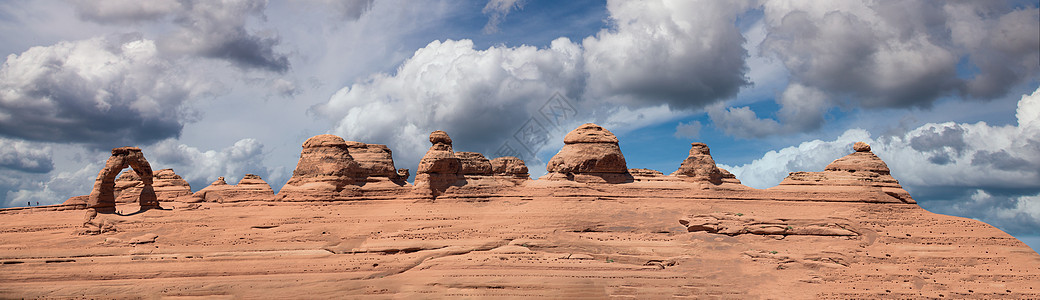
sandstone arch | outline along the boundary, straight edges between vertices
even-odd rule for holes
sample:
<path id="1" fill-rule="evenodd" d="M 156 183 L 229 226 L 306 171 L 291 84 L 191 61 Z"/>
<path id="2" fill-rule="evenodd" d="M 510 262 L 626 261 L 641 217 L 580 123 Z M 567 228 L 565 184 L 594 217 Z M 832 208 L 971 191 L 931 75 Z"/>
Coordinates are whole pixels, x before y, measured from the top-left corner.
<path id="1" fill-rule="evenodd" d="M 144 157 L 140 149 L 136 147 L 122 147 L 112 149 L 112 154 L 98 175 L 91 193 L 88 199 L 87 207 L 99 212 L 115 212 L 115 179 L 122 170 L 128 167 L 132 168 L 140 178 L 143 185 L 140 195 L 139 201 L 141 209 L 158 208 L 159 204 L 153 186 L 153 174 L 150 165 Z"/>

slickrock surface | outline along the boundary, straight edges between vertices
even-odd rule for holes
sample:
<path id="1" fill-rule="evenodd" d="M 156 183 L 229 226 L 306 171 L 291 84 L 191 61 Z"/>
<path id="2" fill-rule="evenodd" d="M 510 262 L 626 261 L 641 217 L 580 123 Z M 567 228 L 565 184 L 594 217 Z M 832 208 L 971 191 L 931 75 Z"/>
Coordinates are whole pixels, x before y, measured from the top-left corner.
<path id="1" fill-rule="evenodd" d="M 224 177 L 220 177 L 209 186 L 198 191 L 192 196 L 199 201 L 228 203 L 231 202 L 250 201 L 261 200 L 268 201 L 277 199 L 270 185 L 257 175 L 251 174 L 247 174 L 235 185 L 230 185 L 226 183 Z"/>
<path id="2" fill-rule="evenodd" d="M 870 198 L 862 201 L 916 203 L 909 194 L 901 187 L 896 179 L 891 176 L 887 164 L 871 152 L 870 146 L 862 142 L 856 142 L 853 147 L 855 152 L 844 157 L 837 159 L 827 166 L 823 172 L 793 172 L 777 186 L 769 189 L 774 191 L 795 192 L 817 192 L 824 191 L 834 193 L 868 193 L 866 197 L 846 196 L 853 198 Z"/>
<path id="3" fill-rule="evenodd" d="M 626 162 L 618 144 L 618 140 L 614 134 L 600 126 L 590 123 L 586 123 L 573 130 L 564 137 L 565 146 L 548 162 L 546 169 L 548 173 L 541 179 L 552 180 L 571 180 L 581 182 L 596 182 L 619 183 L 632 181 L 632 176 L 628 171 Z"/>
<path id="4" fill-rule="evenodd" d="M 259 198 L 238 202 L 170 202 L 167 209 L 121 214 L 78 209 L 84 205 L 60 205 L 0 210 L 0 298 L 488 298 L 599 298 L 848 299 L 927 298 L 1040 299 L 1040 254 L 1007 234 L 980 221 L 929 213 L 911 201 L 888 172 L 888 167 L 863 144 L 854 145 L 855 153 L 835 161 L 822 172 L 793 174 L 780 186 L 760 191 L 743 185 L 719 168 L 720 181 L 715 183 L 641 169 L 617 171 L 625 161 L 598 155 L 580 156 L 582 147 L 611 145 L 609 131 L 586 123 L 575 138 L 556 156 L 589 172 L 631 176 L 621 183 L 562 177 L 539 181 L 517 176 L 523 163 L 508 157 L 490 161 L 492 175 L 466 175 L 446 133 L 434 132 L 429 138 L 433 145 L 419 166 L 415 187 L 396 186 L 372 195 L 360 164 L 351 159 L 346 142 L 332 135 L 308 139 L 293 179 L 292 201 Z M 433 198 L 418 192 L 429 188 L 431 174 L 454 180 Z M 698 152 L 699 168 L 706 169 L 710 153 Z M 221 179 L 203 191 L 230 187 Z M 248 175 L 239 186 L 261 180 Z M 119 203 L 131 211 L 138 205 Z"/>
<path id="5" fill-rule="evenodd" d="M 158 297 L 331 298 L 478 298 L 495 296 L 521 298 L 627 297 L 642 298 L 866 298 L 1040 298 L 1040 256 L 1019 241 L 993 227 L 974 220 L 929 213 L 914 204 L 849 202 L 781 201 L 767 198 L 770 192 L 744 193 L 745 199 L 737 199 L 678 180 L 670 182 L 637 182 L 622 184 L 579 184 L 474 198 L 439 198 L 436 202 L 400 200 L 321 202 L 264 202 L 174 204 L 171 210 L 152 210 L 132 215 L 99 215 L 96 221 L 107 225 L 105 233 L 78 235 L 83 210 L 60 211 L 32 210 L 0 211 L 4 226 L 0 238 L 0 298 L 114 298 Z M 679 222 L 698 215 L 718 216 L 725 229 L 716 232 L 691 230 Z"/>
<path id="6" fill-rule="evenodd" d="M 367 178 L 367 171 L 353 159 L 348 150 L 348 146 L 345 140 L 335 135 L 324 134 L 309 138 L 303 145 L 299 161 L 290 180 L 284 185 L 279 194 L 285 201 L 331 201 L 342 195 L 346 196 L 356 192 L 358 184 Z"/>

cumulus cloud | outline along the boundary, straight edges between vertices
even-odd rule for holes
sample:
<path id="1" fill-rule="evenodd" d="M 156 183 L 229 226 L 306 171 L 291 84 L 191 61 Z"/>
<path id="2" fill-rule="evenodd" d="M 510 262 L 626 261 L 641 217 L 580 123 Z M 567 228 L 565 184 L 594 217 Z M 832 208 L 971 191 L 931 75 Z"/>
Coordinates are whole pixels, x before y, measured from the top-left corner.
<path id="1" fill-rule="evenodd" d="M 242 178 L 247 173 L 259 175 L 273 185 L 282 180 L 283 175 L 278 172 L 274 172 L 263 164 L 264 153 L 263 144 L 254 139 L 247 138 L 238 141 L 228 147 L 218 150 L 203 150 L 179 143 L 174 140 L 165 140 L 144 149 L 153 169 L 173 168 L 175 172 L 189 182 L 194 190 L 198 190 L 208 185 L 219 177 L 225 177 L 228 182 L 233 184 Z M 281 168 L 274 171 L 285 171 Z"/>
<path id="2" fill-rule="evenodd" d="M 178 136 L 185 121 L 192 114 L 182 105 L 191 99 L 207 94 L 213 86 L 203 79 L 195 77 L 158 54 L 155 42 L 135 36 L 103 37 L 32 48 L 18 55 L 9 55 L 0 70 L 0 135 L 36 141 L 69 142 L 85 143 L 100 148 L 150 142 Z"/>
<path id="3" fill-rule="evenodd" d="M 738 28 L 732 25 L 737 17 L 747 6 L 741 2 L 703 1 L 608 1 L 607 7 L 615 28 L 605 29 L 583 41 L 585 50 L 584 63 L 589 75 L 586 97 L 636 106 L 667 104 L 676 109 L 696 109 L 736 95 L 740 88 L 749 84 L 745 76 L 747 51 L 743 46 L 745 40 Z"/>
<path id="4" fill-rule="evenodd" d="M 777 0 L 764 2 L 764 22 L 767 35 L 758 46 L 760 55 L 780 60 L 790 74 L 790 84 L 776 100 L 781 107 L 776 120 L 751 116 L 741 110 L 717 109 L 713 121 L 730 130 L 726 133 L 741 137 L 753 137 L 800 132 L 817 129 L 822 125 L 824 112 L 835 106 L 879 108 L 930 107 L 938 98 L 960 94 L 968 99 L 992 99 L 1005 96 L 1013 87 L 1036 78 L 1040 67 L 1040 54 L 1036 50 L 1040 42 L 1040 14 L 1036 7 L 1015 8 L 1008 3 L 999 1 L 973 2 L 925 1 L 902 2 L 824 1 Z M 756 119 L 742 124 L 756 124 L 755 128 L 732 122 L 749 120 L 750 116 Z M 757 125 L 772 125 L 765 130 Z"/>
<path id="5" fill-rule="evenodd" d="M 557 38 L 546 48 L 493 46 L 483 50 L 475 49 L 471 40 L 435 41 L 418 50 L 392 74 L 377 74 L 338 91 L 324 104 L 314 107 L 311 111 L 337 122 L 333 133 L 358 141 L 388 144 L 404 157 L 398 163 L 414 164 L 429 146 L 425 138 L 432 130 L 444 130 L 451 134 L 459 151 L 480 151 L 493 156 L 501 146 L 538 152 L 531 144 L 543 144 L 558 131 L 566 132 L 583 122 L 596 121 L 616 132 L 676 117 L 679 111 L 696 109 L 735 95 L 739 88 L 747 84 L 743 38 L 733 22 L 744 6 L 711 1 L 691 2 L 654 1 L 636 3 L 609 1 L 607 7 L 615 25 L 577 43 L 566 38 Z M 512 7 L 519 2 L 489 2 L 495 12 Z M 502 144 L 518 136 L 538 138 L 512 145 Z M 563 109 L 553 113 L 567 116 L 565 123 L 546 110 Z M 556 102 L 554 95 L 560 95 L 567 103 Z"/>
<path id="6" fill-rule="evenodd" d="M 477 51 L 470 40 L 434 42 L 419 50 L 399 67 L 395 76 L 380 74 L 365 82 L 357 83 L 336 92 L 327 103 L 314 108 L 315 112 L 327 117 L 339 119 L 333 132 L 348 139 L 372 143 L 387 143 L 393 145 L 396 154 L 405 156 L 405 162 L 416 162 L 429 146 L 426 136 L 434 130 L 445 130 L 454 138 L 457 150 L 488 152 L 528 121 L 528 117 L 537 112 L 555 92 L 560 92 L 563 97 L 572 99 L 580 90 L 584 79 L 580 65 L 581 48 L 564 37 L 552 42 L 549 48 L 541 49 L 530 46 L 511 48 L 499 46 Z"/>
<path id="7" fill-rule="evenodd" d="M 483 14 L 488 15 L 488 21 L 483 29 L 484 34 L 489 34 L 498 32 L 498 26 L 512 10 L 516 9 L 518 10 L 522 9 L 526 1 L 524 0 L 489 0 L 488 2 L 482 10 Z"/>
<path id="8" fill-rule="evenodd" d="M 54 167 L 51 156 L 51 148 L 37 143 L 32 143 L 19 140 L 13 140 L 4 138 L 0 138 L 0 168 L 32 173 L 49 173 Z"/>

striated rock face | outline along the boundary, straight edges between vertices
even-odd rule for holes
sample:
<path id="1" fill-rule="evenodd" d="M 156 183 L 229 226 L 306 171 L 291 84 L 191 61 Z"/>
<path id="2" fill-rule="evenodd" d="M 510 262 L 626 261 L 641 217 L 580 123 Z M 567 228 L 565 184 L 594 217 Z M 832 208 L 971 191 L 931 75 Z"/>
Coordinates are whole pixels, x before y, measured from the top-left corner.
<path id="1" fill-rule="evenodd" d="M 375 180 L 386 179 L 402 185 L 407 178 L 407 175 L 402 177 L 394 165 L 392 152 L 386 145 L 376 144 L 369 144 L 351 141 L 346 141 L 349 154 L 364 170 L 369 180 Z M 407 171 L 408 169 L 401 169 Z"/>
<path id="2" fill-rule="evenodd" d="M 893 202 L 916 203 L 910 196 L 891 175 L 887 164 L 871 152 L 870 146 L 862 142 L 857 142 L 853 147 L 855 152 L 844 157 L 837 159 L 827 166 L 823 172 L 792 172 L 777 186 L 770 190 L 795 191 L 840 191 L 850 194 L 849 198 L 859 198 L 866 202 Z"/>
<path id="3" fill-rule="evenodd" d="M 210 185 L 195 193 L 193 196 L 197 201 L 216 202 L 224 203 L 257 200 L 273 200 L 275 195 L 270 185 L 259 176 L 252 174 L 246 174 L 237 185 L 231 185 L 227 184 L 224 177 L 220 177 Z"/>
<path id="4" fill-rule="evenodd" d="M 115 192 L 116 184 L 115 180 L 120 171 L 128 167 L 132 168 L 140 179 L 142 186 L 137 196 L 142 209 L 159 207 L 153 185 L 152 169 L 138 147 L 122 147 L 112 149 L 112 154 L 98 175 L 93 189 L 88 199 L 87 207 L 99 212 L 115 212 L 116 196 Z"/>
<path id="5" fill-rule="evenodd" d="M 493 159 L 490 162 L 493 175 L 512 176 L 522 178 L 529 178 L 529 171 L 524 161 L 516 157 L 510 156 L 506 156 Z"/>
<path id="6" fill-rule="evenodd" d="M 460 172 L 464 175 L 492 175 L 493 171 L 491 163 L 483 154 L 475 152 L 456 152 L 455 154 L 461 162 Z"/>
<path id="7" fill-rule="evenodd" d="M 178 198 L 193 195 L 189 183 L 180 176 L 175 173 L 173 169 L 161 169 L 153 174 L 154 181 L 153 185 L 158 201 L 172 201 Z"/>
<path id="8" fill-rule="evenodd" d="M 717 185 L 722 183 L 723 175 L 721 171 L 716 165 L 710 153 L 710 149 L 705 143 L 691 143 L 691 148 L 689 152 L 689 156 L 684 160 L 678 169 L 673 175 L 678 176 L 689 177 L 696 181 L 706 181 Z"/>
<path id="9" fill-rule="evenodd" d="M 428 151 L 420 161 L 417 172 L 414 189 L 419 195 L 429 195 L 435 197 L 445 191 L 449 187 L 456 184 L 462 177 L 461 173 L 462 169 L 462 162 L 455 154 L 451 145 L 452 139 L 443 131 L 438 130 L 431 133 L 429 139 L 432 145 Z"/>
<path id="10" fill-rule="evenodd" d="M 547 165 L 548 174 L 542 178 L 550 180 L 572 180 L 582 182 L 599 182 L 618 183 L 631 181 L 632 177 L 629 173 L 625 159 L 618 145 L 618 139 L 609 131 L 595 124 L 588 123 L 580 126 L 566 135 L 564 139 L 565 146 L 551 159 Z"/>
<path id="11" fill-rule="evenodd" d="M 633 175 L 634 176 L 649 177 L 653 177 L 664 176 L 662 172 L 656 170 L 641 168 L 636 168 L 634 169 L 629 169 L 629 173 Z"/>
<path id="12" fill-rule="evenodd" d="M 300 158 L 291 178 L 280 192 L 284 199 L 290 201 L 323 201 L 334 200 L 349 185 L 356 185 L 364 181 L 367 176 L 367 170 L 354 160 L 349 152 L 347 143 L 340 137 L 328 134 L 311 137 L 303 144 Z"/>

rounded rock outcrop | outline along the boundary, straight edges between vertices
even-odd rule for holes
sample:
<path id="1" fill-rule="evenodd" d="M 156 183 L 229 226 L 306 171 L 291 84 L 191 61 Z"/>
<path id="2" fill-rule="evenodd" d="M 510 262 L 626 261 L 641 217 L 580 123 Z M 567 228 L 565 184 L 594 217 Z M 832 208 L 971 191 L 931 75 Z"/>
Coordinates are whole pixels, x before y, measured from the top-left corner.
<path id="1" fill-rule="evenodd" d="M 481 153 L 473 152 L 456 152 L 455 154 L 459 159 L 461 164 L 460 171 L 462 175 L 492 175 L 493 173 L 491 162 Z"/>
<path id="2" fill-rule="evenodd" d="M 285 200 L 293 201 L 334 200 L 347 185 L 355 185 L 367 178 L 367 172 L 350 154 L 347 142 L 340 137 L 328 134 L 323 134 L 309 138 L 303 143 L 300 158 L 292 176 L 280 192 Z"/>
<path id="3" fill-rule="evenodd" d="M 565 136 L 564 141 L 565 145 L 556 155 L 551 158 L 547 165 L 548 174 L 544 178 L 552 180 L 559 179 L 564 179 L 586 182 L 602 182 L 615 183 L 632 181 L 632 177 L 629 173 L 625 159 L 620 149 L 616 136 L 607 129 L 592 123 L 586 123 L 573 130 Z"/>
<path id="4" fill-rule="evenodd" d="M 691 146 L 688 157 L 683 161 L 677 171 L 672 175 L 689 177 L 696 181 L 706 181 L 717 185 L 723 183 L 723 173 L 717 166 L 711 155 L 709 147 L 705 143 L 693 142 Z"/>
<path id="5" fill-rule="evenodd" d="M 510 156 L 496 158 L 490 161 L 492 168 L 492 173 L 495 175 L 505 175 L 528 178 L 529 176 L 529 171 L 524 161 L 516 157 Z"/>

